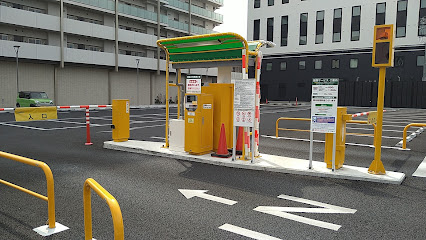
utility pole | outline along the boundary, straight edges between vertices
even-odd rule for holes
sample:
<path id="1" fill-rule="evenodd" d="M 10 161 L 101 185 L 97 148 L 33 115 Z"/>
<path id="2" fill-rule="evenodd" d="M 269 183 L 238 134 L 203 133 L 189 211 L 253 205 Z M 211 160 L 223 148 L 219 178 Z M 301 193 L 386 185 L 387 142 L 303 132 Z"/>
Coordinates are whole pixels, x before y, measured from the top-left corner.
<path id="1" fill-rule="evenodd" d="M 14 46 L 14 47 L 16 54 L 16 75 L 17 89 L 17 93 L 19 93 L 19 70 L 18 66 L 19 68 L 18 64 L 19 60 L 18 61 L 19 57 L 18 55 L 19 53 L 19 49 L 20 47 L 21 46 L 18 45 Z"/>

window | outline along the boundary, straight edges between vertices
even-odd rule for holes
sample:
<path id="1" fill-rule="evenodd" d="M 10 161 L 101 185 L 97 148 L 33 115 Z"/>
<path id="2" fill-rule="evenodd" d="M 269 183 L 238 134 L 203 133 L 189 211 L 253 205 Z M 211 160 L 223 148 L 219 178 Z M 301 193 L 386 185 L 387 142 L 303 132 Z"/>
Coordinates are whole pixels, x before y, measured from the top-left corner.
<path id="1" fill-rule="evenodd" d="M 315 69 L 317 70 L 321 70 L 322 68 L 322 60 L 316 60 L 315 63 Z"/>
<path id="2" fill-rule="evenodd" d="M 254 25 L 253 23 L 254 28 L 253 33 L 253 40 L 259 40 L 260 36 L 260 19 L 256 19 L 258 20 L 254 20 Z"/>
<path id="3" fill-rule="evenodd" d="M 306 45 L 307 43 L 307 29 L 308 17 L 308 13 L 303 13 L 301 14 L 300 15 L 300 30 L 299 45 Z"/>
<path id="4" fill-rule="evenodd" d="M 267 64 L 266 62 L 266 71 L 271 71 L 272 70 L 272 66 L 273 66 L 272 62 L 268 62 Z"/>
<path id="5" fill-rule="evenodd" d="M 419 15 L 419 27 L 418 36 L 426 36 L 426 0 L 421 0 L 420 4 Z"/>
<path id="6" fill-rule="evenodd" d="M 254 8 L 260 8 L 260 0 L 254 0 Z"/>
<path id="7" fill-rule="evenodd" d="M 299 61 L 299 70 L 305 70 L 306 68 L 306 61 Z"/>
<path id="8" fill-rule="evenodd" d="M 350 67 L 351 69 L 355 69 L 358 68 L 358 59 L 354 58 L 356 59 L 350 59 Z"/>
<path id="9" fill-rule="evenodd" d="M 424 65 L 424 63 L 425 59 L 423 55 L 419 55 L 418 57 L 417 55 L 417 66 L 419 67 L 423 67 Z"/>
<path id="10" fill-rule="evenodd" d="M 351 33 L 351 41 L 359 41 L 360 39 L 360 26 L 361 10 L 361 6 L 356 6 L 352 7 L 352 14 Z"/>
<path id="11" fill-rule="evenodd" d="M 282 16 L 281 21 L 281 46 L 287 46 L 288 42 L 288 16 Z"/>
<path id="12" fill-rule="evenodd" d="M 376 8 L 376 25 L 381 25 L 385 24 L 386 8 L 386 3 L 377 3 Z"/>
<path id="13" fill-rule="evenodd" d="M 335 42 L 340 42 L 341 40 L 341 36 L 342 18 L 342 9 L 340 8 L 338 9 L 334 9 L 333 24 L 333 37 L 332 41 Z"/>
<path id="14" fill-rule="evenodd" d="M 0 40 L 8 40 L 8 35 L 6 34 L 0 34 Z"/>
<path id="15" fill-rule="evenodd" d="M 268 0 L 268 6 L 273 6 L 274 4 L 274 0 Z"/>
<path id="16" fill-rule="evenodd" d="M 274 25 L 274 18 L 268 18 L 267 21 L 267 41 L 273 41 L 273 37 Z"/>
<path id="17" fill-rule="evenodd" d="M 407 14 L 407 0 L 399 0 L 397 3 L 397 8 L 396 27 L 396 37 L 399 38 L 404 37 L 406 36 L 406 32 Z"/>
<path id="18" fill-rule="evenodd" d="M 332 62 L 332 69 L 339 69 L 340 67 L 340 61 L 337 59 L 333 59 Z"/>
<path id="19" fill-rule="evenodd" d="M 282 0 L 282 4 L 290 3 L 289 2 L 289 0 Z"/>
<path id="20" fill-rule="evenodd" d="M 315 44 L 319 44 L 323 43 L 324 25 L 324 11 L 317 11 L 316 22 L 316 33 Z"/>
<path id="21" fill-rule="evenodd" d="M 281 62 L 280 65 L 280 70 L 284 71 L 285 70 L 287 69 L 287 62 L 283 61 L 285 62 Z"/>

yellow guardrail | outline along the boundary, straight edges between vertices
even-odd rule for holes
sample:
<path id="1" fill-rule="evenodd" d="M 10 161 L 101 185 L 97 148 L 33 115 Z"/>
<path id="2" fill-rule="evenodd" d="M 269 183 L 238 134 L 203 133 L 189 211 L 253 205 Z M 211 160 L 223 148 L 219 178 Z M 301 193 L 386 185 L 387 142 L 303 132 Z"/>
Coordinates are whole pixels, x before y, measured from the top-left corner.
<path id="1" fill-rule="evenodd" d="M 281 128 L 277 127 L 279 126 L 279 121 L 283 120 L 287 120 L 304 121 L 311 121 L 311 119 L 307 118 L 293 118 L 281 117 L 277 119 L 276 124 L 276 136 L 278 139 L 278 131 L 281 130 L 295 131 L 299 131 L 310 132 L 310 130 L 293 129 Z"/>
<path id="2" fill-rule="evenodd" d="M 0 183 L 4 184 L 31 195 L 48 202 L 48 224 L 49 228 L 55 228 L 55 210 L 54 187 L 54 182 L 53 175 L 49 167 L 46 163 L 39 161 L 20 156 L 8 153 L 2 152 L 0 150 L 0 157 L 23 163 L 29 165 L 41 168 L 43 170 L 46 177 L 47 185 L 47 197 L 38 193 L 32 191 L 19 186 L 14 184 L 0 179 Z"/>
<path id="3" fill-rule="evenodd" d="M 98 183 L 92 178 L 88 178 L 84 184 L 83 196 L 84 208 L 84 214 L 85 236 L 85 240 L 92 240 L 92 222 L 91 199 L 91 189 L 93 189 L 101 198 L 105 200 L 110 208 L 111 213 L 113 221 L 114 231 L 114 240 L 124 240 L 124 231 L 123 220 L 120 208 L 118 203 L 116 199 Z"/>
<path id="4" fill-rule="evenodd" d="M 426 123 L 412 123 L 410 124 L 409 124 L 404 128 L 403 133 L 403 149 L 406 149 L 407 139 L 407 132 L 410 127 L 426 127 Z"/>
<path id="5" fill-rule="evenodd" d="M 293 118 L 281 117 L 277 119 L 276 124 L 276 136 L 278 139 L 278 131 L 280 130 L 295 131 L 310 132 L 310 130 L 296 129 L 280 128 L 278 127 L 281 120 L 287 120 L 306 121 L 311 121 L 311 119 L 307 118 Z M 366 121 L 348 120 L 347 123 L 366 124 L 368 124 L 368 122 Z M 368 134 L 352 133 L 348 133 L 345 135 L 358 135 L 375 136 L 375 134 Z M 374 133 L 376 133 L 376 126 L 375 124 L 371 124 L 374 126 Z"/>

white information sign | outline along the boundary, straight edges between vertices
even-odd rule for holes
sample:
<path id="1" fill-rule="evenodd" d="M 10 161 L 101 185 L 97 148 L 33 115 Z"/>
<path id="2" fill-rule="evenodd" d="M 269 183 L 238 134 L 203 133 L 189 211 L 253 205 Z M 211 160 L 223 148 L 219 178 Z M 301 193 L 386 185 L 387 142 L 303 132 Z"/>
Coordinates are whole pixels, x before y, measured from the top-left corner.
<path id="1" fill-rule="evenodd" d="M 312 86 L 311 116 L 311 132 L 328 133 L 335 133 L 336 131 L 337 108 L 338 104 L 338 79 L 318 78 L 317 79 L 313 79 Z"/>
<path id="2" fill-rule="evenodd" d="M 243 80 L 235 80 L 234 87 L 234 126 L 251 127 L 255 126 L 254 125 L 255 102 L 256 80 L 254 79 L 245 79 Z"/>
<path id="3" fill-rule="evenodd" d="M 200 94 L 201 92 L 201 76 L 199 75 L 188 75 L 186 81 L 186 93 Z"/>

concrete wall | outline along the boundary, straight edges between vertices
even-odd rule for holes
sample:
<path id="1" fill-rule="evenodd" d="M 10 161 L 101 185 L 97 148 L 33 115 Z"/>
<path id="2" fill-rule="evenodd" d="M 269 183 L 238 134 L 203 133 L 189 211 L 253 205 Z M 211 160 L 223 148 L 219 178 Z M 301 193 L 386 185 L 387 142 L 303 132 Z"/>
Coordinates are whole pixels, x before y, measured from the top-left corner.
<path id="1" fill-rule="evenodd" d="M 51 99 L 54 99 L 54 66 L 45 64 L 19 63 L 19 91 L 45 91 Z M 14 107 L 16 103 L 17 92 L 16 75 L 16 62 L 0 62 L 0 107 Z"/>
<path id="2" fill-rule="evenodd" d="M 108 95 L 109 94 L 108 87 L 108 69 L 102 69 L 82 67 L 65 67 L 67 68 L 57 70 L 57 79 L 56 83 L 57 93 L 57 105 L 76 105 L 99 104 L 105 104 L 109 102 Z"/>

